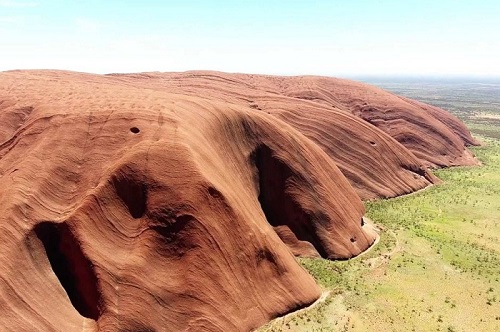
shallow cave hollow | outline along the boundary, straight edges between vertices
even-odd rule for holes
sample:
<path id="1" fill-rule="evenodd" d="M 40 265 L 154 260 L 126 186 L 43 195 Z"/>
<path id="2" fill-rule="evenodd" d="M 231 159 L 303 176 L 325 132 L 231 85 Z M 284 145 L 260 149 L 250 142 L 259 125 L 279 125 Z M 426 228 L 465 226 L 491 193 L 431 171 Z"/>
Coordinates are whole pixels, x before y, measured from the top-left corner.
<path id="1" fill-rule="evenodd" d="M 84 317 L 97 320 L 99 316 L 99 300 L 100 296 L 97 287 L 98 283 L 96 275 L 92 264 L 84 254 L 77 239 L 69 228 L 65 223 L 42 222 L 35 227 L 34 231 L 37 237 L 42 243 L 51 267 L 68 296 L 75 309 Z"/>
<path id="2" fill-rule="evenodd" d="M 289 180 L 293 175 L 293 171 L 286 163 L 279 159 L 269 147 L 265 145 L 259 145 L 252 155 L 252 158 L 257 170 L 258 174 L 259 195 L 258 200 L 265 215 L 268 222 L 274 227 L 285 225 L 292 231 L 298 240 L 310 242 L 322 257 L 328 257 L 324 249 L 311 221 L 312 216 L 303 209 L 294 199 L 287 189 L 289 184 Z"/>

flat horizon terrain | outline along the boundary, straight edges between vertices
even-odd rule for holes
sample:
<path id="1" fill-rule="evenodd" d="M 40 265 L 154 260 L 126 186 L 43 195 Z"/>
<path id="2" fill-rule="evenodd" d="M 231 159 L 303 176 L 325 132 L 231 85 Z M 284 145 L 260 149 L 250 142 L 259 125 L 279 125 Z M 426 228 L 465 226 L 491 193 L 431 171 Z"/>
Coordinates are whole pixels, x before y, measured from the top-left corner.
<path id="1" fill-rule="evenodd" d="M 492 85 L 435 82 L 426 84 L 411 82 L 369 82 L 392 92 L 444 108 L 462 119 L 484 145 L 471 149 L 481 161 L 483 166 L 449 168 L 435 171 L 436 175 L 445 182 L 412 194 L 395 198 L 366 202 L 367 214 L 380 230 L 381 240 L 372 250 L 357 258 L 343 262 L 335 262 L 319 259 L 298 259 L 322 286 L 324 297 L 313 308 L 275 320 L 258 331 L 439 331 L 454 332 L 477 331 L 494 332 L 500 330 L 500 116 L 498 86 Z"/>

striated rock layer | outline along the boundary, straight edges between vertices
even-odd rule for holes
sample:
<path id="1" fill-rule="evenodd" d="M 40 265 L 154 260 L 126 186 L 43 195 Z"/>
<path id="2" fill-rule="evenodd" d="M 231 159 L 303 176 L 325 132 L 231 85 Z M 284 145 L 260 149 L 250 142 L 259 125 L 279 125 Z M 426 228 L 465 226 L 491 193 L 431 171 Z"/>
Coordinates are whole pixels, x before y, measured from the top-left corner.
<path id="1" fill-rule="evenodd" d="M 406 98 L 397 96 L 378 88 L 354 81 L 326 78 L 310 78 L 302 80 L 299 79 L 309 90 L 301 90 L 290 89 L 284 93 L 300 98 L 310 98 L 310 91 L 316 91 L 315 99 L 334 105 L 340 103 L 344 109 L 372 124 L 394 138 L 410 151 L 427 167 L 442 167 L 462 165 L 474 165 L 479 163 L 465 147 L 480 144 L 472 136 L 464 124 L 451 114 L 439 108 Z"/>
<path id="2" fill-rule="evenodd" d="M 217 331 L 250 330 L 277 316 L 310 304 L 319 297 L 320 291 L 312 278 L 296 262 L 292 253 L 344 260 L 359 254 L 374 242 L 375 234 L 362 225 L 363 205 L 355 192 L 331 159 L 322 149 L 290 126 L 269 115 L 234 104 L 118 84 L 111 78 L 85 74 L 37 71 L 0 73 L 0 113 L 3 118 L 0 147 L 0 279 L 0 324 L 2 330 L 23 331 L 160 331 L 164 330 Z"/>
<path id="3" fill-rule="evenodd" d="M 441 109 L 394 95 L 388 92 L 366 84 L 340 79 L 313 76 L 285 77 L 198 71 L 181 73 L 155 73 L 111 75 L 123 84 L 137 86 L 147 84 L 152 89 L 205 97 L 248 106 L 256 112 L 268 113 L 291 125 L 319 145 L 333 159 L 362 199 L 392 197 L 413 192 L 438 181 L 426 168 L 478 164 L 466 146 L 477 144 L 466 127 L 456 117 Z"/>
<path id="4" fill-rule="evenodd" d="M 0 73 L 0 277 L 0 330 L 15 331 L 248 331 L 278 316 L 310 304 L 321 295 L 313 280 L 296 262 L 293 255 L 318 256 L 331 259 L 348 259 L 361 253 L 374 242 L 376 234 L 363 223 L 364 208 L 360 198 L 387 197 L 412 192 L 437 180 L 425 167 L 474 162 L 464 145 L 475 143 L 461 123 L 439 109 L 402 99 L 396 99 L 419 109 L 421 114 L 412 118 L 413 109 L 377 105 L 380 101 L 370 93 L 351 91 L 352 82 L 312 77 L 289 78 L 203 72 L 171 74 L 96 75 L 54 71 L 17 71 Z M 372 105 L 369 118 L 352 98 L 357 92 L 366 105 Z M 401 138 L 418 134 L 426 149 L 419 148 L 419 141 Z"/>

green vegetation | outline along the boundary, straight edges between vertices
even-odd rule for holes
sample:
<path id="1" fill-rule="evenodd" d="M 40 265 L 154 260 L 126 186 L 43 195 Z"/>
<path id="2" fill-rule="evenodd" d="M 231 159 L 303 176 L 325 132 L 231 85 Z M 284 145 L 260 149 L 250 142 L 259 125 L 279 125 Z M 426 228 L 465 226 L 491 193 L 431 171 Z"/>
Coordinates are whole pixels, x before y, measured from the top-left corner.
<path id="1" fill-rule="evenodd" d="M 482 113 L 496 114 L 500 114 L 500 83 L 499 79 L 488 82 L 474 82 L 474 79 L 467 82 L 463 80 L 430 80 L 426 82 L 392 82 L 380 80 L 377 81 L 371 80 L 371 83 L 389 91 L 433 105 L 440 107 L 449 111 L 464 121 L 469 123 L 468 119 Z"/>
<path id="2" fill-rule="evenodd" d="M 500 120 L 480 112 L 467 118 L 467 123 L 484 145 L 471 149 L 484 164 L 479 167 L 459 167 L 434 171 L 445 182 L 417 193 L 397 198 L 366 203 L 367 214 L 380 230 L 381 239 L 377 246 L 364 255 L 350 261 L 336 262 L 320 259 L 298 259 L 303 267 L 310 272 L 325 291 L 325 299 L 310 309 L 278 319 L 263 327 L 261 331 L 480 331 L 500 331 Z"/>
<path id="3" fill-rule="evenodd" d="M 471 131 L 481 136 L 492 137 L 500 139 L 500 81 L 496 80 L 492 80 L 486 83 L 474 82 L 466 83 L 452 80 L 446 81 L 440 81 L 436 80 L 427 82 L 390 82 L 381 80 L 369 82 L 382 88 L 397 94 L 418 100 L 447 110 L 465 122 Z"/>
<path id="4" fill-rule="evenodd" d="M 311 309 L 279 319 L 264 327 L 263 331 L 497 331 L 500 325 L 500 140 L 482 137 L 486 145 L 472 150 L 484 162 L 482 167 L 460 167 L 435 171 L 444 183 L 415 194 L 397 198 L 366 203 L 367 214 L 381 230 L 381 240 L 375 248 L 359 258 L 343 262 L 333 262 L 321 259 L 299 259 L 300 263 L 312 274 L 324 290 L 329 292 L 327 298 Z"/>

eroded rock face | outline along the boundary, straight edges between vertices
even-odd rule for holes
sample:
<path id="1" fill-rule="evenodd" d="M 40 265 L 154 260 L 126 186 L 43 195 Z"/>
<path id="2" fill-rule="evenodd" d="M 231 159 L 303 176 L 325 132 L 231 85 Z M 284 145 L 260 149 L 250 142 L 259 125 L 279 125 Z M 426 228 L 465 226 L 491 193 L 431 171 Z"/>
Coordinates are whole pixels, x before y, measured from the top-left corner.
<path id="1" fill-rule="evenodd" d="M 461 123 L 443 111 L 354 82 L 314 77 L 279 77 L 201 72 L 160 74 L 98 75 L 52 71 L 18 71 L 0 73 L 0 278 L 0 326 L 2 330 L 83 331 L 161 331 L 165 330 L 214 331 L 249 331 L 273 318 L 314 302 L 321 293 L 314 281 L 295 261 L 294 255 L 346 259 L 359 255 L 374 242 L 376 234 L 363 224 L 363 199 L 394 196 L 414 191 L 438 181 L 426 167 L 475 163 L 465 146 L 476 143 Z"/>
<path id="2" fill-rule="evenodd" d="M 341 79 L 311 76 L 285 77 L 197 71 L 181 73 L 156 73 L 117 75 L 110 76 L 121 79 L 122 84 L 137 86 L 148 84 L 152 89 L 205 97 L 248 107 L 255 111 L 272 115 L 294 127 L 317 144 L 332 158 L 362 199 L 368 199 L 392 197 L 413 192 L 438 181 L 426 168 L 478 164 L 466 146 L 478 144 L 459 120 L 444 110 L 395 95 L 367 84 Z"/>
<path id="3" fill-rule="evenodd" d="M 0 326 L 5 330 L 82 331 L 154 331 L 171 330 L 246 331 L 263 324 L 272 318 L 310 304 L 319 297 L 320 291 L 312 278 L 296 262 L 293 254 L 345 259 L 358 255 L 373 243 L 376 235 L 361 224 L 364 208 L 357 194 L 326 152 L 292 126 L 264 112 L 256 112 L 253 108 L 216 99 L 169 92 L 151 85 L 131 84 L 134 79 L 49 71 L 0 72 L 0 116 L 7 121 L 1 123 L 0 160 L 0 261 L 1 267 Z"/>
<path id="4" fill-rule="evenodd" d="M 422 162 L 425 167 L 443 167 L 461 165 L 474 165 L 478 162 L 466 147 L 480 144 L 472 136 L 464 124 L 451 114 L 439 108 L 393 94 L 378 88 L 354 81 L 320 77 L 311 77 L 309 78 L 292 78 L 293 84 L 283 90 L 284 94 L 299 98 L 312 99 L 327 104 L 337 106 L 359 117 L 380 129 L 394 138 L 409 150 Z"/>

